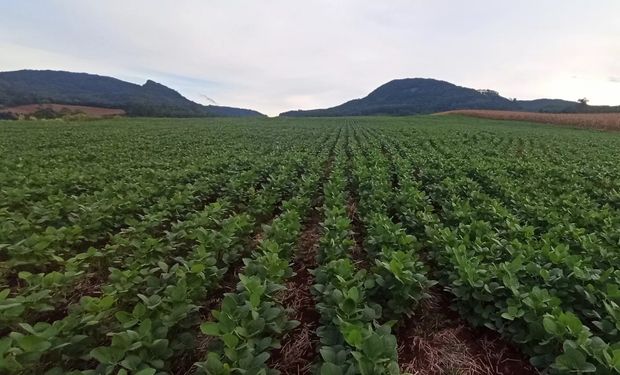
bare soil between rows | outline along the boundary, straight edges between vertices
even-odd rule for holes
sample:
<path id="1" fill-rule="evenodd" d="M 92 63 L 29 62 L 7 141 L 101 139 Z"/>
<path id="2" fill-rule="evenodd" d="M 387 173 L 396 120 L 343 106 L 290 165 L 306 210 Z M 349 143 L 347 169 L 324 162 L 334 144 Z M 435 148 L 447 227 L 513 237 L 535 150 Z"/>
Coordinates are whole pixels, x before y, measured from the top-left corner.
<path id="1" fill-rule="evenodd" d="M 450 308 L 451 296 L 438 285 L 430 290 L 431 297 L 423 301 L 412 316 L 404 318 L 395 330 L 398 346 L 399 364 L 402 372 L 418 375 L 439 375 L 448 374 L 471 375 L 531 375 L 539 373 L 515 347 L 508 343 L 496 332 L 483 328 L 473 328 Z"/>
<path id="2" fill-rule="evenodd" d="M 317 357 L 319 340 L 316 335 L 316 331 L 319 325 L 320 315 L 316 309 L 311 289 L 314 284 L 314 278 L 310 271 L 317 267 L 316 258 L 320 236 L 320 216 L 318 210 L 314 209 L 300 236 L 297 253 L 293 263 L 294 276 L 289 279 L 284 290 L 279 297 L 282 304 L 292 313 L 291 318 L 301 323 L 281 340 L 281 348 L 274 350 L 269 360 L 269 366 L 280 371 L 283 375 L 296 374 L 312 374 L 312 365 Z"/>

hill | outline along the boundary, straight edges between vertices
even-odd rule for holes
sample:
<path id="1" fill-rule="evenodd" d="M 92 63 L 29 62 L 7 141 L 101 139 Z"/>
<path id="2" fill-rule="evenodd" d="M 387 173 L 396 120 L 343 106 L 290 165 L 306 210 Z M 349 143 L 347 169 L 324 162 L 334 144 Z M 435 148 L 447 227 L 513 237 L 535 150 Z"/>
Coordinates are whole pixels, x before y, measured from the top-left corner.
<path id="1" fill-rule="evenodd" d="M 142 85 L 126 82 L 115 78 L 84 73 L 76 73 L 61 71 L 52 71 L 22 70 L 11 72 L 0 72 L 0 107 L 10 107 L 23 105 L 53 103 L 60 104 L 123 109 L 129 116 L 168 116 L 173 117 L 216 116 L 220 117 L 239 116 L 239 117 L 262 116 L 258 111 L 237 108 L 216 106 L 204 106 L 189 100 L 174 90 L 151 80 Z"/>
<path id="2" fill-rule="evenodd" d="M 445 81 L 422 78 L 409 78 L 390 81 L 376 89 L 364 98 L 352 100 L 335 107 L 323 109 L 290 111 L 281 114 L 281 116 L 346 116 L 369 115 L 403 115 L 426 114 L 461 109 L 482 109 L 545 112 L 562 112 L 578 106 L 577 102 L 554 99 L 542 99 L 525 101 L 513 100 L 500 96 L 498 92 L 491 90 L 478 90 L 459 86 Z"/>
<path id="3" fill-rule="evenodd" d="M 126 114 L 125 110 L 108 108 L 70 105 L 49 103 L 51 104 L 33 104 L 11 107 L 0 109 L 0 119 L 16 119 L 25 116 L 33 116 L 37 118 L 54 118 L 69 115 L 81 115 L 88 118 L 100 118 L 122 116 Z"/>

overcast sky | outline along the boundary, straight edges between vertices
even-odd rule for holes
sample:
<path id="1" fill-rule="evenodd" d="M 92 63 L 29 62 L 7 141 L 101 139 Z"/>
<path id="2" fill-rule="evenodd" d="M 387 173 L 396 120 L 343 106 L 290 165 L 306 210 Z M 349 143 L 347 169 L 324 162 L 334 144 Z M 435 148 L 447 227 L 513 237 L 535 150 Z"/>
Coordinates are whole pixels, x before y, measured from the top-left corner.
<path id="1" fill-rule="evenodd" d="M 167 1 L 151 0 L 95 1 L 73 0 L 0 0 L 0 71 L 30 68 L 78 71 L 108 75 L 141 84 L 150 79 L 166 84 L 193 100 L 209 105 L 209 98 L 222 105 L 252 108 L 271 115 L 290 109 L 307 109 L 332 106 L 353 98 L 362 97 L 378 86 L 394 78 L 423 77 L 442 79 L 467 87 L 496 89 L 504 96 L 525 99 L 548 97 L 574 100 L 586 96 L 595 104 L 620 104 L 620 0 L 521 0 L 517 1 L 475 0 L 464 1 L 366 0 L 185 0 Z"/>

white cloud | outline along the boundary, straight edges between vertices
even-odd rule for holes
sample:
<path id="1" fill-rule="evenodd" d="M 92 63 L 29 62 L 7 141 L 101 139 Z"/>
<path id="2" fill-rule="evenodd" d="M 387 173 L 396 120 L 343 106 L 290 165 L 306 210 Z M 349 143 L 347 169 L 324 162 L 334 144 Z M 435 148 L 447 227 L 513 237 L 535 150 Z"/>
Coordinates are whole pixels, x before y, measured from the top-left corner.
<path id="1" fill-rule="evenodd" d="M 171 86 L 194 100 L 205 102 L 204 94 L 221 104 L 253 108 L 272 114 L 289 109 L 327 107 L 364 95 L 387 80 L 405 77 L 433 77 L 476 88 L 493 88 L 510 97 L 529 98 L 548 96 L 573 99 L 576 93 L 590 97 L 593 104 L 620 104 L 620 95 L 606 86 L 618 74 L 620 57 L 620 3 L 615 0 L 599 0 L 596 7 L 578 0 L 523 1 L 510 3 L 485 0 L 458 2 L 443 0 L 434 2 L 397 0 L 381 2 L 366 0 L 282 0 L 244 1 L 240 0 L 184 1 L 147 0 L 91 2 L 72 0 L 9 3 L 5 0 L 0 17 L 0 70 L 24 68 L 50 68 L 87 71 L 112 75 L 138 83 L 150 78 Z M 587 80 L 573 80 L 572 76 L 591 77 Z"/>

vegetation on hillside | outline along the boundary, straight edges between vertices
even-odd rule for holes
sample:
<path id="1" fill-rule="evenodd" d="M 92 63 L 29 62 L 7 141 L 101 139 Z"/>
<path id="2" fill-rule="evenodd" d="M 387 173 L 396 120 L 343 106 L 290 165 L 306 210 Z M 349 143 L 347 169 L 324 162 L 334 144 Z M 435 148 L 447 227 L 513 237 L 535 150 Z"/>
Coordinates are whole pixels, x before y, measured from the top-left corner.
<path id="1" fill-rule="evenodd" d="M 464 109 L 505 110 L 539 112 L 620 112 L 620 107 L 594 106 L 589 106 L 585 103 L 580 103 L 557 99 L 520 100 L 501 97 L 498 92 L 491 90 L 478 90 L 458 86 L 448 82 L 431 79 L 414 78 L 393 80 L 379 87 L 364 98 L 352 100 L 335 107 L 324 109 L 288 111 L 280 115 L 291 117 L 389 115 L 404 115 L 425 114 Z"/>
<path id="2" fill-rule="evenodd" d="M 45 71 L 23 70 L 12 72 L 0 72 L 0 105 L 7 107 L 29 104 L 41 104 L 52 103 L 123 109 L 131 116 L 170 117 L 228 117 L 263 116 L 255 111 L 230 107 L 214 106 L 206 106 L 190 101 L 177 92 L 165 86 L 150 80 L 143 85 L 138 85 L 109 77 L 83 73 L 75 73 L 59 71 Z"/>

